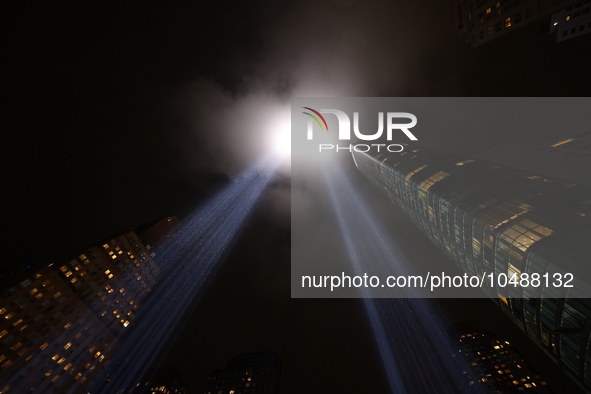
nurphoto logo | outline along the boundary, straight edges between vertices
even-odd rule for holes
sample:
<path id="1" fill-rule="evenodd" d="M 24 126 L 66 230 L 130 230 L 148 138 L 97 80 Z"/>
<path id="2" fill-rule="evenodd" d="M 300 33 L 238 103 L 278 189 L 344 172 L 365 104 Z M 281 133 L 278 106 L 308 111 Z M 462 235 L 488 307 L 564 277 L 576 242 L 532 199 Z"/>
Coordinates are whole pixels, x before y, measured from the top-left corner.
<path id="1" fill-rule="evenodd" d="M 318 111 L 309 107 L 301 107 L 306 110 L 302 113 L 310 117 L 307 123 L 307 140 L 313 140 L 314 134 L 314 124 L 317 124 L 318 128 L 323 131 L 329 131 L 329 126 L 323 114 L 331 114 L 336 116 L 338 123 L 338 139 L 342 141 L 351 140 L 351 122 L 349 117 L 345 112 L 335 109 L 321 109 Z M 403 112 L 387 112 L 385 117 L 386 119 L 386 137 L 388 141 L 392 141 L 395 130 L 400 130 L 412 141 L 418 140 L 415 136 L 409 129 L 413 128 L 417 123 L 417 117 L 411 113 Z M 331 144 L 319 144 L 319 152 L 327 151 L 333 150 L 337 152 L 340 150 L 363 152 L 367 152 L 374 146 L 378 152 L 384 147 L 390 152 L 402 152 L 403 146 L 399 144 L 392 144 L 388 145 L 384 144 L 350 144 L 347 146 L 342 146 Z M 358 140 L 369 141 L 373 141 L 382 137 L 384 130 L 384 112 L 378 112 L 378 130 L 372 134 L 365 134 L 360 131 L 359 126 L 359 112 L 353 112 L 353 131 L 354 135 Z M 411 121 L 406 123 L 394 123 L 398 119 L 406 119 Z"/>

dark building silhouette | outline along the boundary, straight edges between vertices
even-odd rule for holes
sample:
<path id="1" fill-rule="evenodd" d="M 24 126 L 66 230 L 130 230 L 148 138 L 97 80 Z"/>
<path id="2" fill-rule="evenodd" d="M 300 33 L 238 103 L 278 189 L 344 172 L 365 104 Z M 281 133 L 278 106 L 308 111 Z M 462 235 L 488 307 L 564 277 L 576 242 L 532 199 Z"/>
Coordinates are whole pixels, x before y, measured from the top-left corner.
<path id="1" fill-rule="evenodd" d="M 145 378 L 144 381 L 138 383 L 127 389 L 119 391 L 117 394 L 187 394 L 187 386 L 176 369 L 172 368 L 159 368 L 157 369 L 150 370 L 143 374 Z"/>
<path id="2" fill-rule="evenodd" d="M 172 235 L 180 223 L 176 216 L 171 216 L 139 227 L 135 231 L 147 250 L 157 249 L 160 246 Z"/>
<path id="3" fill-rule="evenodd" d="M 576 278 L 589 278 L 591 257 L 591 187 L 468 157 L 445 154 L 416 146 L 406 145 L 404 152 L 397 154 L 370 152 L 366 153 L 354 152 L 353 157 L 360 172 L 388 195 L 393 203 L 397 206 L 461 269 L 469 275 L 481 276 L 485 273 L 520 278 L 534 275 L 573 273 Z M 591 331 L 591 298 L 580 298 L 579 288 L 519 286 L 502 287 L 496 284 L 486 289 L 502 310 L 570 376 L 585 389 L 591 389 L 591 355 L 589 338 Z"/>
<path id="4" fill-rule="evenodd" d="M 211 374 L 206 380 L 204 389 L 202 391 L 203 394 L 240 394 L 244 393 L 259 394 L 275 394 L 279 392 L 279 384 L 281 364 L 279 356 L 273 352 L 252 352 L 237 356 L 230 360 L 227 366 L 224 370 L 218 370 Z"/>

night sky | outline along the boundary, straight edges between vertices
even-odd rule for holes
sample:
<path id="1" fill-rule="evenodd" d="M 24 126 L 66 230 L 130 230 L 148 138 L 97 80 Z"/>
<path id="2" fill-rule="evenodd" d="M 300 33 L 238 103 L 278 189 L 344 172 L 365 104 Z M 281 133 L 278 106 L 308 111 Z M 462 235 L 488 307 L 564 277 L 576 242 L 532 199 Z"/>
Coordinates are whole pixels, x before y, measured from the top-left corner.
<path id="1" fill-rule="evenodd" d="M 554 36 L 540 36 L 539 21 L 474 50 L 455 34 L 452 0 L 394 1 L 326 1 L 224 1 L 169 4 L 119 4 L 113 7 L 98 3 L 57 4 L 20 2 L 3 6 L 4 90 L 4 208 L 2 212 L 2 268 L 24 263 L 42 263 L 68 256 L 113 234 L 168 215 L 186 215 L 214 190 L 231 180 L 265 151 L 261 141 L 269 134 L 265 123 L 287 110 L 292 96 L 589 96 L 591 91 L 591 34 L 556 44 Z M 384 392 L 385 380 L 359 300 L 291 300 L 289 292 L 289 173 L 283 170 L 271 185 L 219 277 L 184 326 L 164 363 L 180 369 L 193 390 L 199 389 L 202 378 L 216 367 L 223 367 L 230 357 L 251 350 L 276 350 L 284 362 L 282 393 L 359 392 Z M 515 342 L 524 338 L 488 300 L 448 300 L 440 302 L 452 322 L 468 321 Z M 553 370 L 531 343 L 517 346 L 541 373 Z M 409 254 L 425 241 L 417 230 L 409 230 Z M 445 260 L 433 245 L 430 256 Z M 393 210 L 396 220 L 406 220 Z M 565 379 L 557 373 L 555 382 Z"/>

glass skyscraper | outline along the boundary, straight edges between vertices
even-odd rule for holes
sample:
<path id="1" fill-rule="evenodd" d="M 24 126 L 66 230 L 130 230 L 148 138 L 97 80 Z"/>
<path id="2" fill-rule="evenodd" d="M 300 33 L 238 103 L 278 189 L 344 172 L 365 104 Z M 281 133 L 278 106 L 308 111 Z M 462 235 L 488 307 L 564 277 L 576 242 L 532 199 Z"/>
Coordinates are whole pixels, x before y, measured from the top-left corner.
<path id="1" fill-rule="evenodd" d="M 586 390 L 591 390 L 591 351 L 589 338 L 591 331 L 591 299 L 582 297 L 580 279 L 588 278 L 591 259 L 591 187 L 471 158 L 443 153 L 407 144 L 402 153 L 353 152 L 353 158 L 359 171 L 384 192 L 457 266 L 470 275 L 481 276 L 485 273 L 504 274 L 510 277 L 523 278 L 546 274 L 569 278 L 564 274 L 571 273 L 579 284 L 573 288 L 547 286 L 494 286 L 487 289 L 488 294 L 514 322 Z"/>

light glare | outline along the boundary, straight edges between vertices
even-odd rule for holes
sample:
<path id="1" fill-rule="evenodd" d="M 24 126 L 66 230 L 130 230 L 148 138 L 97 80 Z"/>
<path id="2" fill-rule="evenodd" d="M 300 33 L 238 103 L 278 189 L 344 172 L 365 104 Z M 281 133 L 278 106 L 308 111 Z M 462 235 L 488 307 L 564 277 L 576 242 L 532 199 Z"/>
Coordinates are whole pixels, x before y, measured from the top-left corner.
<path id="1" fill-rule="evenodd" d="M 291 124 L 288 119 L 287 121 L 284 120 L 277 128 L 273 133 L 273 149 L 276 154 L 283 158 L 291 156 Z"/>

